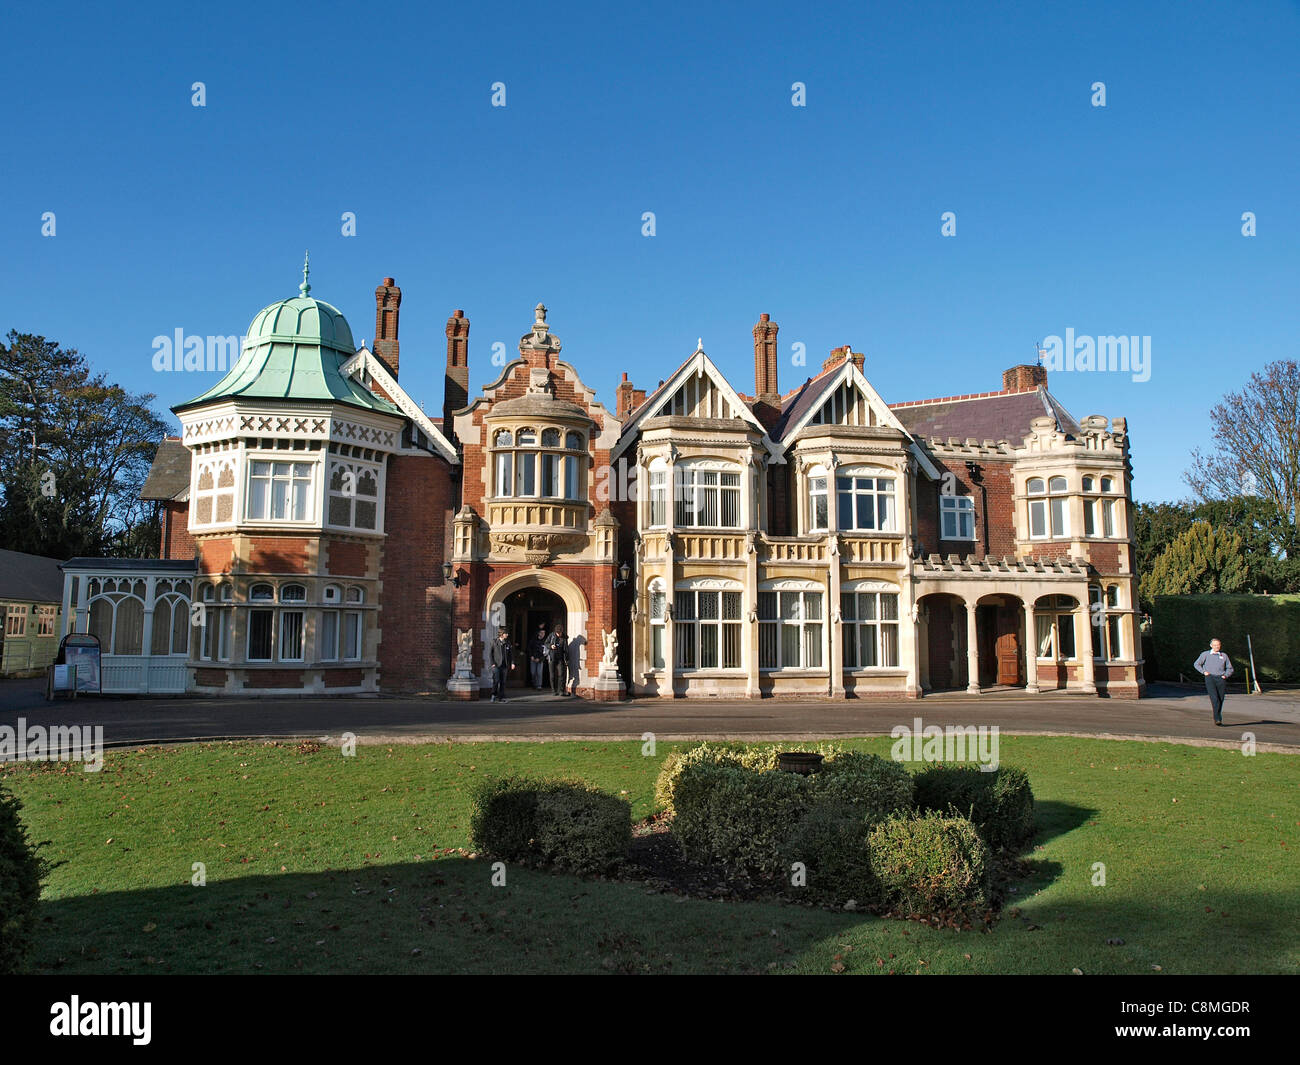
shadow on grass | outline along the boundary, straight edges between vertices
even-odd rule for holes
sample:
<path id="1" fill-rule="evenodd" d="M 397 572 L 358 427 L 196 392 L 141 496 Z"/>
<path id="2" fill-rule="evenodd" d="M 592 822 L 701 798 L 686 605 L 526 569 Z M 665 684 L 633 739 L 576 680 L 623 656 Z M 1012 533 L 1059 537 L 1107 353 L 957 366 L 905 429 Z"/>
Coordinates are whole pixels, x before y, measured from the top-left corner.
<path id="1" fill-rule="evenodd" d="M 778 903 L 730 903 L 651 893 L 637 882 L 591 880 L 509 867 L 506 886 L 492 887 L 493 864 L 486 860 L 448 859 L 347 870 L 210 880 L 206 887 L 185 885 L 49 900 L 41 903 L 37 950 L 31 966 L 37 972 L 108 973 L 604 973 L 760 973 L 786 968 L 814 942 L 875 918 Z"/>
<path id="2" fill-rule="evenodd" d="M 1099 810 L 1052 800 L 1035 800 L 1035 819 L 1038 831 L 1033 843 L 1040 846 L 1056 838 L 1067 834 L 1101 815 Z"/>

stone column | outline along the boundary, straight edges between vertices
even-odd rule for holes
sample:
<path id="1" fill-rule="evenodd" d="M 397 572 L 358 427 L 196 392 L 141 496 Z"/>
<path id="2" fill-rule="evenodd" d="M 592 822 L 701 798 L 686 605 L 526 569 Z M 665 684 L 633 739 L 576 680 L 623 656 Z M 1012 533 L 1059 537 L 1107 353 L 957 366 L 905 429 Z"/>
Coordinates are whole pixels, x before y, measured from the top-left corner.
<path id="1" fill-rule="evenodd" d="M 829 536 L 828 602 L 825 613 L 829 641 L 830 687 L 831 698 L 845 698 L 843 649 L 842 636 L 843 624 L 840 613 L 841 603 L 841 570 L 837 538 Z"/>
<path id="2" fill-rule="evenodd" d="M 964 600 L 967 619 L 967 634 L 968 692 L 975 694 L 980 693 L 979 678 L 978 645 L 975 603 L 969 599 Z"/>
<path id="3" fill-rule="evenodd" d="M 1076 630 L 1076 651 L 1081 663 L 1081 692 L 1095 695 L 1097 691 L 1095 680 L 1095 664 L 1093 654 L 1093 634 L 1091 625 L 1092 617 L 1086 587 L 1082 596 L 1075 595 L 1081 604 L 1075 614 L 1077 631 L 1081 626 L 1085 637 L 1080 641 Z M 1101 613 L 1100 617 L 1104 620 L 1105 615 Z M 1104 633 L 1103 637 L 1102 644 L 1104 647 Z"/>
<path id="4" fill-rule="evenodd" d="M 1039 693 L 1037 666 L 1037 648 L 1035 618 L 1033 604 L 1027 600 L 1022 600 L 1022 611 L 1024 618 L 1024 640 L 1026 671 L 1026 693 Z"/>
<path id="5" fill-rule="evenodd" d="M 745 590 L 743 602 L 744 616 L 744 637 L 742 643 L 743 665 L 746 672 L 746 698 L 761 698 L 759 666 L 759 623 L 751 618 L 757 619 L 759 584 L 758 538 L 756 533 L 752 540 L 747 540 Z"/>

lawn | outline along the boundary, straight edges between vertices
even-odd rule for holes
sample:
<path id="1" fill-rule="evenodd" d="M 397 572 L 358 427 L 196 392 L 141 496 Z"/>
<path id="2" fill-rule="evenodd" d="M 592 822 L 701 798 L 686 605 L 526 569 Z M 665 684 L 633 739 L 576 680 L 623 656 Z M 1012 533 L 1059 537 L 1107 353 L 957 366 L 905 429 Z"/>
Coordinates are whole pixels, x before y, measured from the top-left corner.
<path id="1" fill-rule="evenodd" d="M 76 973 L 197 972 L 690 972 L 1049 973 L 1300 973 L 1300 757 L 1166 744 L 1038 737 L 1002 737 L 1001 760 L 1027 768 L 1038 800 L 1039 836 L 1029 856 L 1032 871 L 991 931 L 960 932 L 796 905 L 712 901 L 649 893 L 643 885 L 508 869 L 506 886 L 493 887 L 491 862 L 468 856 L 468 789 L 477 779 L 507 771 L 580 777 L 630 800 L 636 819 L 653 812 L 653 779 L 669 744 L 643 758 L 640 742 L 467 743 L 356 747 L 356 754 L 247 742 L 109 752 L 100 774 L 85 774 L 78 765 L 5 765 L 0 779 L 21 798 L 33 838 L 50 841 L 46 856 L 62 864 L 48 878 L 41 915 L 37 970 Z M 887 755 L 887 738 L 848 744 Z M 207 886 L 193 886 L 194 863 L 204 863 Z"/>

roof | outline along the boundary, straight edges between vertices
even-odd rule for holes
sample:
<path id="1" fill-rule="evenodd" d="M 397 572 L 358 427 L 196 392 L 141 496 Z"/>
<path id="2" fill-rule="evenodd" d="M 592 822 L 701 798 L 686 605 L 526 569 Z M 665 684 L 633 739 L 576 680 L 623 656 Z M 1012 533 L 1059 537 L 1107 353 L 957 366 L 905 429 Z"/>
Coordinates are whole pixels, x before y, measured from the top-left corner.
<path id="1" fill-rule="evenodd" d="M 816 408 L 829 392 L 840 383 L 838 374 L 832 371 L 842 369 L 842 363 L 824 371 L 816 377 L 806 380 L 804 384 L 790 393 L 784 398 L 780 417 L 773 431 L 773 437 L 778 440 L 783 440 L 787 427 L 798 423 L 806 413 Z"/>
<path id="2" fill-rule="evenodd" d="M 197 561 L 193 559 L 152 559 L 76 557 L 58 565 L 61 570 L 113 571 L 191 573 L 197 572 Z"/>
<path id="3" fill-rule="evenodd" d="M 190 485 L 191 465 L 191 455 L 189 449 L 176 437 L 167 437 L 161 442 L 148 475 L 140 493 L 141 500 L 174 500 L 186 493 Z"/>
<path id="4" fill-rule="evenodd" d="M 57 559 L 8 550 L 0 549 L 0 598 L 24 601 L 50 603 L 61 603 L 63 596 L 63 576 Z"/>
<path id="5" fill-rule="evenodd" d="M 215 386 L 193 399 L 172 408 L 174 412 L 229 398 L 342 403 L 388 414 L 401 415 L 398 407 L 341 373 L 340 369 L 355 353 L 351 329 L 336 307 L 304 295 L 277 302 L 261 310 L 250 325 L 239 360 Z"/>
<path id="6" fill-rule="evenodd" d="M 1076 434 L 1079 430 L 1079 424 L 1043 385 L 1017 392 L 1001 392 L 949 397 L 890 405 L 893 413 L 912 434 L 921 438 L 945 440 L 950 438 L 1001 441 L 1020 444 L 1029 433 L 1032 420 L 1047 415 L 1053 417 L 1061 433 Z"/>

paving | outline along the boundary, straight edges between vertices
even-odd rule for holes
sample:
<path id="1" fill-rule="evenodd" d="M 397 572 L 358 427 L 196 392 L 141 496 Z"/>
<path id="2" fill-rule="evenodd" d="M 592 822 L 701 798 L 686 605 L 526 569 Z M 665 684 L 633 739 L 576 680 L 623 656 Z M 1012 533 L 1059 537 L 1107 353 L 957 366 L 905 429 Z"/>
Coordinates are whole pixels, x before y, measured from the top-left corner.
<path id="1" fill-rule="evenodd" d="M 934 694 L 919 700 L 862 701 L 768 700 L 748 701 L 640 699 L 608 704 L 525 692 L 502 703 L 450 701 L 433 697 L 391 696 L 268 697 L 241 699 L 194 697 L 83 697 L 46 703 L 41 681 L 0 681 L 0 726 L 28 725 L 101 726 L 106 747 L 242 738 L 337 738 L 351 732 L 362 742 L 599 739 L 640 739 L 647 731 L 662 740 L 705 738 L 826 738 L 888 734 L 899 724 L 998 726 L 1003 734 L 1054 734 L 1170 740 L 1183 743 L 1239 745 L 1249 732 L 1261 749 L 1300 749 L 1300 690 L 1251 696 L 1231 692 L 1225 705 L 1225 727 L 1214 727 L 1204 689 L 1151 685 L 1150 696 L 1138 701 L 1006 691 Z"/>

